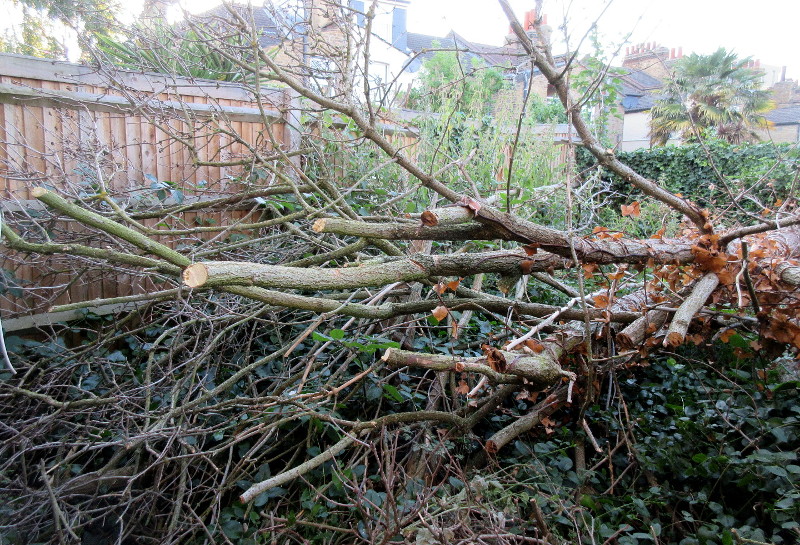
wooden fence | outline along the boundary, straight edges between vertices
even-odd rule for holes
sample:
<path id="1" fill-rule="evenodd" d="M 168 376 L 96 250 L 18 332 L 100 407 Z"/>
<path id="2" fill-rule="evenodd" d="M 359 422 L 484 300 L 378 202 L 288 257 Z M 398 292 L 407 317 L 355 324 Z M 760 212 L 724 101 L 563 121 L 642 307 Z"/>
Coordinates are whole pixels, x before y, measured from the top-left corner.
<path id="1" fill-rule="evenodd" d="M 104 189 L 125 199 L 125 206 L 133 207 L 160 199 L 164 205 L 176 200 L 205 200 L 243 190 L 244 185 L 238 178 L 246 166 L 233 164 L 239 158 L 251 157 L 254 150 L 267 154 L 276 146 L 291 151 L 297 144 L 295 103 L 285 89 L 262 89 L 260 106 L 243 86 L 160 75 L 125 72 L 107 73 L 92 67 L 15 55 L 0 55 L 0 204 L 8 222 L 13 218 L 16 228 L 36 230 L 32 219 L 42 214 L 44 208 L 30 196 L 31 189 L 40 185 L 78 196 L 99 193 Z M 0 264 L 0 309 L 5 317 L 43 312 L 51 305 L 136 294 L 153 288 L 142 280 L 110 271 L 84 274 L 53 257 L 32 263 L 27 256 L 6 254 Z M 201 221 L 223 225 L 237 220 L 245 211 L 205 214 Z M 85 231 L 77 223 L 57 222 L 59 231 L 80 235 Z M 185 213 L 181 221 L 188 225 L 201 219 Z M 143 224 L 153 228 L 160 219 L 145 219 Z"/>
<path id="2" fill-rule="evenodd" d="M 0 209 L 18 232 L 31 240 L 83 241 L 87 244 L 115 244 L 75 222 L 47 220 L 45 208 L 30 195 L 33 187 L 48 186 L 63 194 L 87 198 L 106 192 L 114 195 L 129 212 L 156 205 L 207 200 L 254 188 L 241 178 L 255 152 L 268 156 L 278 147 L 287 152 L 299 151 L 301 131 L 299 101 L 285 89 L 262 88 L 259 101 L 243 86 L 221 82 L 121 71 L 108 72 L 88 66 L 0 53 Z M 109 267 L 82 266 L 80 260 L 61 257 L 39 257 L 11 252 L 0 257 L 0 311 L 6 331 L 68 319 L 76 314 L 46 315 L 51 306 L 139 294 L 165 288 L 154 283 L 151 277 Z M 153 217 L 140 220 L 146 228 L 187 229 L 201 225 L 231 226 L 251 212 L 235 209 L 183 213 L 178 217 Z M 394 123 L 380 127 L 411 154 L 419 136 L 407 128 L 418 112 L 393 112 Z M 541 128 L 547 137 L 561 144 L 560 152 L 550 160 L 553 170 L 566 163 L 573 146 L 564 145 L 572 137 L 564 126 Z M 157 240 L 173 246 L 188 242 L 179 236 L 157 236 Z M 120 311 L 118 304 L 93 310 L 96 314 Z M 189 243 L 195 243 L 205 237 L 201 233 Z"/>

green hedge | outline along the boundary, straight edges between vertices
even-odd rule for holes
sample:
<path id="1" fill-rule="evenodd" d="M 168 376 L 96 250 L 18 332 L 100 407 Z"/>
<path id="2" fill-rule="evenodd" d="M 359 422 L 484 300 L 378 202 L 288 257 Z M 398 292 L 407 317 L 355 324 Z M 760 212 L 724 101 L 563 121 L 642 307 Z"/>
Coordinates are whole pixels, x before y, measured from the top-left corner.
<path id="1" fill-rule="evenodd" d="M 714 204 L 723 206 L 731 201 L 729 194 L 737 195 L 745 189 L 766 206 L 772 206 L 777 199 L 785 199 L 800 168 L 800 150 L 793 145 L 767 143 L 734 145 L 716 140 L 700 144 L 691 144 L 653 148 L 619 153 L 618 158 L 624 163 L 643 175 L 660 183 L 671 192 L 681 194 L 704 206 Z M 602 177 L 611 182 L 611 189 L 619 193 L 627 201 L 638 192 L 613 173 L 603 172 Z M 582 172 L 590 173 L 596 165 L 593 157 L 583 149 L 579 152 L 579 164 Z M 742 199 L 739 204 L 750 211 L 760 212 L 759 207 L 750 200 Z"/>

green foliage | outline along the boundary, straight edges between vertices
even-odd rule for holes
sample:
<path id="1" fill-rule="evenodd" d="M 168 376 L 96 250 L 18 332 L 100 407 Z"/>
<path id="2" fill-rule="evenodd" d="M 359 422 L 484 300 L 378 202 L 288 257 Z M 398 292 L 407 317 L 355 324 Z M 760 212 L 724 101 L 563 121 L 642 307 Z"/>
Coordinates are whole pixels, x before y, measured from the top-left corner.
<path id="1" fill-rule="evenodd" d="M 24 13 L 29 14 L 35 11 L 35 16 L 42 21 L 41 27 L 46 31 L 46 35 L 33 38 L 37 41 L 43 37 L 47 42 L 53 41 L 51 33 L 53 27 L 52 23 L 57 22 L 80 33 L 87 32 L 91 34 L 108 34 L 114 26 L 117 15 L 121 8 L 119 0 L 13 0 L 14 5 L 21 5 Z"/>
<path id="2" fill-rule="evenodd" d="M 710 55 L 692 54 L 677 61 L 674 67 L 674 76 L 666 81 L 665 97 L 657 102 L 652 109 L 651 133 L 653 142 L 663 145 L 675 132 L 685 141 L 694 141 L 705 136 L 716 136 L 730 143 L 736 143 L 759 140 L 755 130 L 766 125 L 763 115 L 773 107 L 767 90 L 761 89 L 760 73 L 747 67 L 751 58 L 739 59 L 736 54 L 721 48 Z"/>
<path id="3" fill-rule="evenodd" d="M 765 208 L 771 208 L 779 200 L 788 199 L 800 165 L 800 150 L 787 144 L 745 144 L 733 145 L 718 139 L 701 143 L 643 149 L 617 154 L 620 160 L 644 176 L 658 182 L 668 191 L 681 194 L 705 207 L 716 205 L 723 207 L 732 205 L 725 219 L 729 221 L 742 216 L 744 212 L 760 213 Z M 622 197 L 620 203 L 624 204 L 642 197 L 629 184 L 615 175 L 603 171 L 602 176 L 611 182 L 610 189 Z M 578 161 L 579 170 L 584 171 L 594 164 L 594 159 L 584 150 L 580 150 Z"/>
<path id="4" fill-rule="evenodd" d="M 41 12 L 24 5 L 21 7 L 22 13 L 22 24 L 17 28 L 7 28 L 4 36 L 0 38 L 0 52 L 21 54 L 45 58 L 63 59 L 65 55 L 64 48 L 54 36 L 56 31 L 53 21 L 48 18 Z"/>
<path id="5" fill-rule="evenodd" d="M 424 62 L 419 78 L 419 86 L 413 92 L 408 105 L 413 109 L 430 112 L 444 113 L 453 108 L 462 111 L 479 112 L 483 114 L 490 113 L 494 98 L 498 92 L 506 86 L 502 73 L 498 68 L 486 66 L 481 59 L 460 54 L 454 51 L 439 51 Z"/>
<path id="6" fill-rule="evenodd" d="M 502 462 L 508 472 L 498 476 L 507 490 L 513 490 L 522 507 L 536 498 L 552 531 L 568 542 L 601 542 L 618 532 L 618 542 L 631 545 L 653 543 L 691 545 L 719 545 L 733 543 L 733 529 L 742 538 L 777 544 L 795 543 L 800 531 L 800 462 L 800 407 L 797 403 L 798 381 L 781 378 L 781 365 L 769 364 L 754 357 L 740 358 L 735 353 L 748 345 L 748 340 L 735 334 L 728 345 L 717 345 L 715 362 L 702 361 L 685 356 L 659 360 L 639 373 L 618 375 L 620 395 L 590 409 L 586 416 L 604 453 L 587 462 L 588 467 L 612 450 L 613 456 L 581 476 L 574 469 L 571 454 L 577 436 L 563 429 L 534 441 L 519 441 Z M 630 434 L 622 444 L 615 442 L 623 434 Z M 796 368 L 796 362 L 783 362 Z"/>
<path id="7" fill-rule="evenodd" d="M 563 123 L 567 123 L 567 117 L 563 107 L 557 99 L 544 99 L 536 95 L 531 95 L 526 106 L 526 112 L 525 123 L 531 125 L 542 124 Z"/>
<path id="8" fill-rule="evenodd" d="M 597 30 L 593 29 L 589 37 L 594 53 L 585 57 L 579 62 L 579 69 L 575 70 L 571 77 L 571 86 L 582 95 L 582 114 L 591 127 L 595 137 L 599 139 L 603 145 L 610 146 L 611 142 L 608 135 L 613 118 L 622 118 L 622 112 L 619 107 L 624 69 L 612 67 L 597 36 Z"/>
<path id="9" fill-rule="evenodd" d="M 233 61 L 223 55 L 216 49 L 221 45 L 246 47 L 244 40 L 240 35 L 231 36 L 223 44 L 210 28 L 202 28 L 179 31 L 161 19 L 154 19 L 149 25 L 136 27 L 130 30 L 128 39 L 124 41 L 102 34 L 95 35 L 97 48 L 105 60 L 119 67 L 132 70 L 165 73 L 173 75 L 222 81 L 241 81 L 247 79 L 244 71 Z M 207 44 L 216 43 L 213 48 Z"/>
<path id="10" fill-rule="evenodd" d="M 67 22 L 75 22 L 76 20 L 83 19 L 100 15 L 104 17 L 109 21 L 113 20 L 113 15 L 120 10 L 119 0 L 14 0 L 15 3 L 20 3 L 26 6 L 45 12 L 50 18 L 57 19 Z"/>

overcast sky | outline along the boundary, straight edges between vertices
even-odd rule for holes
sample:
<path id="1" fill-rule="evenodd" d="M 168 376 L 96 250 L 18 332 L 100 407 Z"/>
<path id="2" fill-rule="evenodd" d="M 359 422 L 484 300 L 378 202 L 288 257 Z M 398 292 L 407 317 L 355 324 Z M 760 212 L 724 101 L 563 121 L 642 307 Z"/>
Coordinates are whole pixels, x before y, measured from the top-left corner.
<path id="1" fill-rule="evenodd" d="M 787 77 L 800 79 L 800 0 L 760 0 L 747 2 L 740 0 L 614 0 L 599 22 L 604 45 L 620 44 L 627 32 L 633 31 L 631 43 L 656 42 L 669 48 L 682 46 L 684 54 L 692 52 L 707 54 L 722 46 L 733 50 L 743 57 L 751 56 L 767 65 L 788 66 Z M 508 24 L 496 0 L 412 0 L 409 12 L 409 27 L 411 31 L 442 35 L 452 28 L 470 40 L 499 45 L 508 31 Z M 548 22 L 554 29 L 562 23 L 567 13 L 571 35 L 581 36 L 609 2 L 602 0 L 544 0 L 543 12 L 548 16 Z M 534 6 L 534 0 L 509 0 L 519 17 Z"/>
<path id="2" fill-rule="evenodd" d="M 693 52 L 708 54 L 722 46 L 733 50 L 742 57 L 752 56 L 764 65 L 787 66 L 787 77 L 800 80 L 800 0 L 759 0 L 746 2 L 742 0 L 613 0 L 598 24 L 603 44 L 609 51 L 622 42 L 626 33 L 633 31 L 630 43 L 656 42 L 669 48 L 683 47 L 684 55 Z M 410 31 L 443 36 L 452 28 L 472 41 L 500 45 L 508 31 L 508 24 L 496 0 L 411 0 L 408 24 Z M 563 21 L 566 14 L 572 36 L 581 36 L 609 2 L 605 0 L 544 0 L 544 12 L 548 17 L 548 22 L 555 30 Z M 182 5 L 193 12 L 202 11 L 218 4 L 220 0 L 181 0 Z M 13 23 L 11 0 L 0 0 L 1 27 Z M 519 17 L 534 7 L 534 0 L 509 0 Z M 127 0 L 122 4 L 134 11 L 140 8 L 142 0 Z"/>

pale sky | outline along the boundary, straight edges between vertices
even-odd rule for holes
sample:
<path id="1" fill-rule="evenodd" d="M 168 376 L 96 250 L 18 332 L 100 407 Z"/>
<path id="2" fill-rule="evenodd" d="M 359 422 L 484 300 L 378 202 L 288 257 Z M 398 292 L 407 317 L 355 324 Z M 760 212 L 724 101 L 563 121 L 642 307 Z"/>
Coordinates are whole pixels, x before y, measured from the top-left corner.
<path id="1" fill-rule="evenodd" d="M 787 78 L 800 79 L 800 0 L 760 0 L 747 2 L 740 0 L 613 0 L 598 24 L 604 47 L 622 43 L 625 33 L 633 30 L 631 43 L 656 42 L 669 48 L 682 47 L 684 53 L 709 54 L 722 45 L 743 57 L 751 56 L 767 65 L 787 66 Z M 508 31 L 508 24 L 496 0 L 412 0 L 409 12 L 409 31 L 443 35 L 452 28 L 470 40 L 499 45 Z M 609 2 L 602 0 L 544 0 L 543 11 L 556 34 L 567 12 L 570 33 L 581 37 Z M 509 0 L 521 21 L 524 12 L 534 8 L 534 0 Z"/>
<path id="2" fill-rule="evenodd" d="M 684 55 L 693 52 L 707 55 L 722 45 L 743 57 L 750 56 L 769 66 L 787 66 L 787 77 L 800 80 L 800 0 L 759 0 L 746 2 L 742 0 L 613 0 L 599 23 L 602 44 L 611 51 L 622 42 L 626 33 L 632 30 L 631 43 L 656 42 L 669 48 L 683 47 Z M 411 0 L 408 17 L 408 31 L 444 36 L 451 28 L 472 41 L 500 45 L 508 31 L 508 24 L 496 0 Z M 609 0 L 544 0 L 544 12 L 548 17 L 548 24 L 554 28 L 554 39 L 562 35 L 558 29 L 566 13 L 571 36 L 582 36 L 607 4 Z M 181 0 L 182 5 L 195 13 L 219 4 L 219 0 Z M 533 9 L 535 0 L 509 0 L 521 20 L 525 11 Z M 13 3 L 8 0 L 0 0 L 0 13 L 7 25 L 12 18 L 6 17 Z M 141 5 L 141 0 L 128 0 L 123 4 L 133 9 Z"/>

